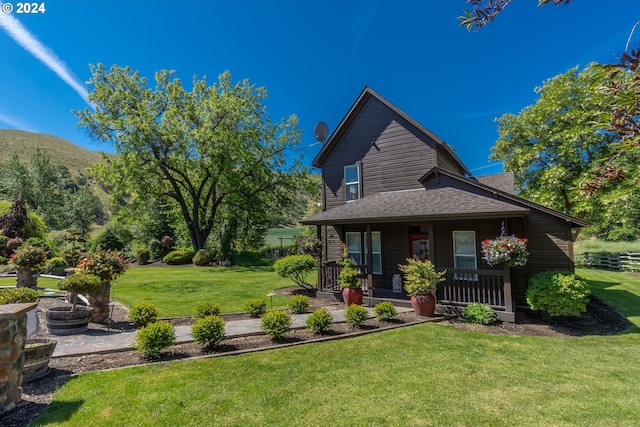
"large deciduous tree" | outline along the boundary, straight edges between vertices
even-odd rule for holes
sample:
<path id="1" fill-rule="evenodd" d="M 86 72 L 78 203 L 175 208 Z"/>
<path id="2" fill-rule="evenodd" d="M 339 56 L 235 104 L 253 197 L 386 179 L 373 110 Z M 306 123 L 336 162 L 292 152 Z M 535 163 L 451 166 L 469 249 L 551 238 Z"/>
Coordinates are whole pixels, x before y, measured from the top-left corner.
<path id="1" fill-rule="evenodd" d="M 158 199 L 169 198 L 178 206 L 189 233 L 193 249 L 201 249 L 214 228 L 220 226 L 220 212 L 236 212 L 241 219 L 251 221 L 253 212 L 259 217 L 272 206 L 285 206 L 295 194 L 296 183 L 304 176 L 304 169 L 296 160 L 287 158 L 286 151 L 299 143 L 300 136 L 295 115 L 273 124 L 263 102 L 267 95 L 266 90 L 243 80 L 234 84 L 228 71 L 221 74 L 217 82 L 209 86 L 206 79 L 193 78 L 191 90 L 186 90 L 173 71 L 162 70 L 155 74 L 155 86 L 151 87 L 145 77 L 127 67 L 112 66 L 110 70 L 99 64 L 91 67 L 92 75 L 89 84 L 93 86 L 88 99 L 96 108 L 76 112 L 80 123 L 96 140 L 113 142 L 119 155 L 117 159 L 108 159 L 100 171 L 100 176 L 113 191 L 114 196 L 126 194 L 139 200 L 154 197 Z"/>

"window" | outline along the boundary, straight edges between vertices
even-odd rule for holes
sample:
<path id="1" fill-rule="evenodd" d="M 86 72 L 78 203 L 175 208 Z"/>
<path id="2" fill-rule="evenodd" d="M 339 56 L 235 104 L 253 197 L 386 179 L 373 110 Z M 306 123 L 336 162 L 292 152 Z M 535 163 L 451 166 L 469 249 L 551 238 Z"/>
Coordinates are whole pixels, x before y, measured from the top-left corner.
<path id="1" fill-rule="evenodd" d="M 474 231 L 453 231 L 453 238 L 454 260 L 454 268 L 461 269 L 473 270 L 477 269 L 476 244 Z M 477 280 L 477 275 L 473 274 L 465 274 L 463 275 L 456 275 L 456 279 Z"/>
<path id="2" fill-rule="evenodd" d="M 367 263 L 367 259 L 363 258 L 363 254 L 369 255 L 368 243 L 366 237 L 366 233 L 356 232 L 346 232 L 346 241 L 348 256 L 360 265 Z M 382 252 L 381 231 L 374 231 L 371 233 L 372 247 L 371 253 L 372 259 L 372 264 L 371 268 L 373 274 L 382 274 Z"/>
<path id="3" fill-rule="evenodd" d="M 346 242 L 348 255 L 356 264 L 360 265 L 362 264 L 361 241 L 361 232 L 346 232 Z"/>
<path id="4" fill-rule="evenodd" d="M 353 201 L 359 199 L 360 192 L 359 165 L 351 165 L 344 168 L 345 186 L 345 201 Z"/>

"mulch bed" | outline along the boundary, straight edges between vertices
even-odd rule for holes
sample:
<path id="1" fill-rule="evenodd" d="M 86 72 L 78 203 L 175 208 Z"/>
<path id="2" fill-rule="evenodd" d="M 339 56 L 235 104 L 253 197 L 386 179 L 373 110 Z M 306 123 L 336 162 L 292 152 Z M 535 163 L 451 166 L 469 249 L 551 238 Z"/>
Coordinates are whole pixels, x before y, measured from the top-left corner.
<path id="1" fill-rule="evenodd" d="M 631 326 L 630 322 L 596 297 L 592 297 L 587 312 L 580 317 L 567 317 L 549 321 L 527 311 L 518 312 L 516 323 L 501 323 L 490 326 L 465 323 L 459 319 L 443 320 L 441 324 L 465 330 L 495 334 L 576 337 L 588 335 L 607 335 L 619 333 Z M 43 411 L 51 400 L 51 393 L 66 382 L 70 376 L 83 372 L 118 368 L 146 364 L 152 362 L 143 356 L 132 351 L 120 351 L 111 353 L 53 358 L 50 364 L 51 372 L 42 379 L 23 385 L 23 400 L 11 411 L 0 418 L 0 424 L 6 427 L 25 426 L 34 418 Z M 172 361 L 198 357 L 213 357 L 267 349 L 279 346 L 295 345 L 312 342 L 318 339 L 344 338 L 357 331 L 344 324 L 333 324 L 331 333 L 320 337 L 305 330 L 290 331 L 284 341 L 275 343 L 264 335 L 227 339 L 215 350 L 208 349 L 199 344 L 191 343 L 179 344 L 163 351 L 160 361 Z M 369 333 L 392 327 L 404 326 L 427 320 L 412 313 L 399 314 L 390 322 L 382 322 L 372 318 L 364 324 L 359 332 Z M 115 304 L 111 326 L 90 324 L 90 328 L 100 329 L 125 330 L 133 328 L 128 322 L 126 308 Z M 325 300 L 316 299 L 312 293 L 309 299 L 311 305 L 310 310 L 330 304 Z M 39 303 L 43 309 L 46 305 L 58 305 L 65 302 L 57 298 L 43 298 Z M 307 292 L 299 288 L 287 288 L 277 291 L 286 296 Z M 175 324 L 193 324 L 192 318 L 170 319 Z M 244 314 L 223 315 L 225 321 L 248 317 Z M 33 338 L 46 336 L 46 332 L 41 332 Z"/>

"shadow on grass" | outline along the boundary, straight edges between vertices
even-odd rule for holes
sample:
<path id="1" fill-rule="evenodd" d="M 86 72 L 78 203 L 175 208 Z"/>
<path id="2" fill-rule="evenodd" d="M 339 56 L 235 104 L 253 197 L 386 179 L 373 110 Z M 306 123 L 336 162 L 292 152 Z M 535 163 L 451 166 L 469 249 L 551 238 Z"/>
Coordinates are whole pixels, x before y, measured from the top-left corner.
<path id="1" fill-rule="evenodd" d="M 84 400 L 75 400 L 71 401 L 54 401 L 47 406 L 45 410 L 33 423 L 35 425 L 59 424 L 70 420 L 74 413 L 78 411 L 84 403 Z"/>
<path id="2" fill-rule="evenodd" d="M 617 281 L 589 280 L 593 293 L 605 302 L 615 308 L 618 313 L 629 319 L 633 326 L 624 332 L 627 333 L 636 333 L 640 332 L 640 324 L 638 323 L 640 316 L 640 295 L 621 288 L 627 285 Z"/>

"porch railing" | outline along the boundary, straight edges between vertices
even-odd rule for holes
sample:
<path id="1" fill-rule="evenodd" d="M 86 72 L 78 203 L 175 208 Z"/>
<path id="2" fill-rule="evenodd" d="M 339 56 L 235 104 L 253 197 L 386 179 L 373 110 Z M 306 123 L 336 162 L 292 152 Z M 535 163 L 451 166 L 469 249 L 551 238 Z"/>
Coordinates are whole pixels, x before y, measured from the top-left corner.
<path id="1" fill-rule="evenodd" d="M 509 270 L 508 268 L 501 270 L 481 270 L 447 269 L 445 276 L 446 281 L 442 282 L 437 289 L 436 295 L 439 304 L 465 304 L 475 302 L 487 304 L 498 310 L 512 311 L 513 307 L 511 299 L 511 290 Z"/>
<path id="2" fill-rule="evenodd" d="M 322 266 L 319 283 L 319 290 L 325 292 L 341 291 L 342 289 L 338 281 L 340 272 L 343 268 L 335 261 L 322 262 Z M 358 271 L 358 279 L 365 295 L 368 293 L 368 280 L 367 265 L 357 265 L 356 268 Z"/>

